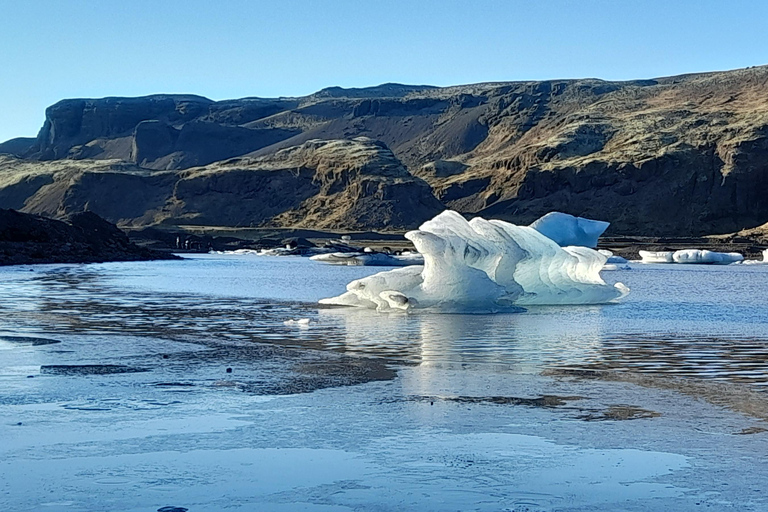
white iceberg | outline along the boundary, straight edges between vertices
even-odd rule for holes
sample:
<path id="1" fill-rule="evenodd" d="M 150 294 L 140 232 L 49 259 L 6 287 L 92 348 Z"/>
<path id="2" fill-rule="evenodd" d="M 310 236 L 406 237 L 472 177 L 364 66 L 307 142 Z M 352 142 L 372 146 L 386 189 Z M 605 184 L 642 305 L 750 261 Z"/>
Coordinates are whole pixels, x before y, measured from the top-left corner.
<path id="1" fill-rule="evenodd" d="M 293 327 L 306 328 L 311 324 L 311 320 L 308 318 L 303 318 L 299 319 L 289 319 L 284 321 L 283 324 L 286 326 Z"/>
<path id="2" fill-rule="evenodd" d="M 595 248 L 599 238 L 609 226 L 609 222 L 593 220 L 558 212 L 550 212 L 529 225 L 535 230 L 553 240 L 562 247 L 569 246 L 581 246 Z"/>
<path id="3" fill-rule="evenodd" d="M 692 264 L 728 264 L 743 261 L 744 257 L 739 253 L 725 253 L 706 250 L 694 249 L 677 250 L 673 255 L 673 259 L 675 263 Z"/>
<path id="4" fill-rule="evenodd" d="M 638 251 L 643 263 L 667 263 L 690 264 L 720 264 L 722 265 L 741 262 L 745 259 L 742 254 L 733 252 L 727 253 L 696 249 L 685 249 L 676 251 Z"/>
<path id="5" fill-rule="evenodd" d="M 674 263 L 673 254 L 674 256 L 674 251 L 646 251 L 640 250 L 639 254 L 643 263 Z"/>
<path id="6" fill-rule="evenodd" d="M 519 310 L 520 305 L 543 304 L 595 304 L 615 301 L 628 293 L 628 288 L 622 284 L 607 285 L 600 276 L 600 271 L 607 260 L 606 256 L 586 247 L 561 247 L 554 241 L 530 227 L 476 217 L 469 222 L 455 211 L 445 211 L 404 236 L 412 241 L 424 260 L 424 266 L 410 266 L 380 273 L 350 282 L 344 295 L 319 301 L 325 304 L 374 308 L 380 311 L 407 311 L 416 309 L 440 312 L 469 312 L 482 313 Z"/>
<path id="7" fill-rule="evenodd" d="M 424 259 L 421 254 L 408 252 L 401 255 L 392 255 L 381 253 L 365 252 L 341 253 L 320 254 L 310 257 L 311 260 L 323 263 L 335 265 L 362 266 L 397 266 L 420 265 L 424 265 Z"/>

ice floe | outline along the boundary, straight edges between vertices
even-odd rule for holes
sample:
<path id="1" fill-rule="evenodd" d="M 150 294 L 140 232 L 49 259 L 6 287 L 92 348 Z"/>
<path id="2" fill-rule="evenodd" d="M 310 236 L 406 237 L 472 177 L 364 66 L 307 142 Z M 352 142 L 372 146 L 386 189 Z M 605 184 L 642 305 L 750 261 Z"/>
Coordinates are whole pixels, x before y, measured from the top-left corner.
<path id="1" fill-rule="evenodd" d="M 602 280 L 600 273 L 608 257 L 590 248 L 580 246 L 560 247 L 555 241 L 529 226 L 520 226 L 497 220 L 487 220 L 477 217 L 468 221 L 455 211 L 446 211 L 405 235 L 423 256 L 424 266 L 409 266 L 380 273 L 350 282 L 345 293 L 337 297 L 320 300 L 324 304 L 365 307 L 385 311 L 427 310 L 441 312 L 472 312 L 481 313 L 518 310 L 520 305 L 545 304 L 595 304 L 615 301 L 628 293 L 628 288 L 620 283 L 609 285 Z"/>
<path id="2" fill-rule="evenodd" d="M 420 265 L 424 265 L 424 259 L 422 255 L 417 253 L 405 252 L 399 255 L 394 255 L 369 251 L 361 253 L 338 253 L 320 254 L 310 257 L 311 260 L 323 263 L 337 265 L 360 266 L 399 266 Z"/>
<path id="3" fill-rule="evenodd" d="M 559 246 L 581 246 L 595 248 L 599 238 L 609 226 L 609 222 L 593 220 L 558 212 L 550 212 L 529 225 L 535 230 L 556 242 Z"/>
<path id="4" fill-rule="evenodd" d="M 690 264 L 719 264 L 721 265 L 742 262 L 744 258 L 742 254 L 733 252 L 727 253 L 696 249 L 684 249 L 676 251 L 638 251 L 643 263 L 667 263 Z"/>
<path id="5" fill-rule="evenodd" d="M 744 257 L 739 253 L 732 252 L 728 253 L 717 252 L 706 250 L 694 249 L 678 250 L 673 255 L 673 259 L 675 263 L 699 264 L 728 264 L 743 261 Z"/>

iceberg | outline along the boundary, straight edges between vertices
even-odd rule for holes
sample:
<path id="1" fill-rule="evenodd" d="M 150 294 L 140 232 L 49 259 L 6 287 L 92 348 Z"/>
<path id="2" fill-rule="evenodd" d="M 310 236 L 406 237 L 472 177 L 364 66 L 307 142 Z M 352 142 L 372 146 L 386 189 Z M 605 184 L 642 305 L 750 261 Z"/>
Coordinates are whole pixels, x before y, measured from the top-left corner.
<path id="1" fill-rule="evenodd" d="M 742 254 L 733 252 L 729 253 L 718 252 L 698 249 L 685 249 L 676 251 L 638 251 L 643 263 L 667 263 L 690 264 L 720 264 L 722 265 L 741 262 L 745 259 Z"/>
<path id="2" fill-rule="evenodd" d="M 488 220 L 478 217 L 468 221 L 458 213 L 448 210 L 405 235 L 423 256 L 425 263 L 378 273 L 349 283 L 346 292 L 340 296 L 321 300 L 321 304 L 363 307 L 384 311 L 402 311 L 421 310 L 437 312 L 486 313 L 520 310 L 520 306 L 539 304 L 598 304 L 616 301 L 627 294 L 629 289 L 621 283 L 610 285 L 601 280 L 600 271 L 608 259 L 605 255 L 586 247 L 561 247 L 554 241 L 530 226 L 520 226 L 497 220 Z"/>
<path id="3" fill-rule="evenodd" d="M 353 253 L 338 253 L 320 254 L 310 257 L 311 260 L 323 263 L 335 265 L 360 266 L 398 266 L 421 265 L 425 263 L 422 255 L 417 253 L 405 253 L 398 255 L 391 255 L 383 253 L 365 252 L 364 253 L 357 252 Z"/>
<path id="4" fill-rule="evenodd" d="M 673 259 L 675 263 L 692 264 L 728 264 L 743 261 L 744 257 L 739 253 L 726 253 L 695 249 L 677 250 L 673 255 Z"/>
<path id="5" fill-rule="evenodd" d="M 558 212 L 550 212 L 537 220 L 529 226 L 563 247 L 568 246 L 581 246 L 595 248 L 599 238 L 609 226 L 609 222 L 593 220 Z"/>

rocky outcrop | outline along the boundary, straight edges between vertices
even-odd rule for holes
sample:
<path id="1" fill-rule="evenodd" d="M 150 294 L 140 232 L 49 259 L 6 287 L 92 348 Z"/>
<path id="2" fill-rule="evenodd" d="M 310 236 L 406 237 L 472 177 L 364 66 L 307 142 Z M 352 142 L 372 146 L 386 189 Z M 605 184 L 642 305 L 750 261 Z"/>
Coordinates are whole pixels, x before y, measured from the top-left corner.
<path id="1" fill-rule="evenodd" d="M 27 212 L 57 217 L 84 210 L 92 211 L 115 223 L 125 226 L 145 226 L 159 224 L 180 224 L 247 227 L 262 226 L 298 227 L 330 229 L 409 229 L 440 212 L 444 207 L 434 197 L 428 184 L 410 173 L 386 146 L 379 142 L 364 138 L 344 141 L 312 141 L 262 157 L 238 158 L 181 171 L 154 171 L 115 161 L 67 161 L 33 162 L 0 156 L 0 205 L 9 205 Z"/>
<path id="2" fill-rule="evenodd" d="M 142 204 L 148 213 L 138 221 L 134 211 L 125 217 L 107 216 L 121 222 L 170 221 L 174 218 L 227 220 L 232 223 L 297 223 L 306 218 L 338 225 L 353 218 L 355 227 L 368 222 L 364 209 L 379 212 L 370 215 L 370 223 L 398 218 L 392 197 L 404 202 L 404 211 L 415 212 L 424 201 L 420 183 L 426 182 L 444 207 L 525 224 L 552 210 L 612 221 L 608 234 L 695 235 L 732 232 L 768 223 L 768 79 L 768 66 L 738 70 L 613 83 L 596 79 L 493 83 L 441 88 L 392 84 L 360 89 L 328 88 L 306 97 L 269 99 L 251 98 L 218 102 L 195 96 L 161 96 L 62 101 L 48 109 L 43 129 L 32 147 L 24 153 L 25 143 L 14 143 L 12 152 L 33 160 L 88 160 L 98 168 L 100 160 L 117 159 L 132 165 L 133 182 L 144 184 L 151 174 L 147 169 L 190 172 L 151 187 L 160 192 Z M 295 179 L 285 170 L 253 175 L 251 166 L 271 165 L 312 141 L 349 141 L 361 136 L 384 143 L 414 181 L 392 182 L 380 190 L 358 174 L 343 198 L 361 207 L 353 214 L 335 190 L 332 194 L 315 166 L 297 167 Z M 214 189 L 242 187 L 263 209 L 248 202 L 220 204 L 224 215 L 203 207 L 201 183 Z M 4 197 L 16 197 L 48 179 L 30 175 L 14 182 L 13 192 L 0 191 L 0 207 Z M 203 179 L 202 165 L 217 176 Z M 339 144 L 336 154 L 357 149 Z M 255 190 L 273 190 L 267 200 Z M 430 198 L 421 218 L 436 204 Z M 66 199 L 84 198 L 73 192 Z M 48 183 L 50 194 L 59 189 Z"/>
<path id="3" fill-rule="evenodd" d="M 0 154 L 5 154 L 20 157 L 30 152 L 37 141 L 35 138 L 19 137 L 0 143 Z"/>
<path id="4" fill-rule="evenodd" d="M 76 263 L 118 261 L 129 261 L 159 259 L 175 259 L 172 254 L 141 248 L 130 242 L 127 236 L 115 226 L 105 221 L 91 212 L 85 212 L 74 214 L 68 217 L 65 222 L 22 213 L 7 209 L 0 209 L 0 265 L 43 263 Z"/>
<path id="5" fill-rule="evenodd" d="M 411 175 L 386 146 L 370 139 L 358 138 L 347 141 L 312 141 L 262 157 L 237 159 L 181 172 L 168 211 L 168 222 L 204 225 L 310 227 L 320 229 L 405 229 L 414 227 L 444 209 L 434 197 L 427 183 Z"/>

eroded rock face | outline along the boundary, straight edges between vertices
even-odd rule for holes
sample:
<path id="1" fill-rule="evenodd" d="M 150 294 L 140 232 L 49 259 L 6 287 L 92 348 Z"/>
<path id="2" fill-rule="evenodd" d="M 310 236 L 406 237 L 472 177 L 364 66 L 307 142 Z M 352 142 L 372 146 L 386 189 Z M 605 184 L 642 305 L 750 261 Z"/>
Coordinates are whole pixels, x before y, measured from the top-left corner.
<path id="1" fill-rule="evenodd" d="M 0 156 L 0 204 L 9 204 L 26 212 L 58 217 L 85 209 L 95 212 L 109 220 L 127 226 L 143 226 L 161 223 L 218 226 L 285 226 L 338 229 L 407 229 L 415 227 L 443 209 L 426 182 L 411 175 L 389 149 L 379 142 L 364 138 L 342 141 L 312 141 L 262 157 L 238 158 L 181 171 L 154 171 L 119 162 L 95 160 L 34 162 Z"/>
<path id="2" fill-rule="evenodd" d="M 170 219 L 189 219 L 196 224 L 250 226 L 268 225 L 279 226 L 298 226 L 335 229 L 404 229 L 414 227 L 444 208 L 434 197 L 426 182 L 412 176 L 387 147 L 379 142 L 364 138 L 351 140 L 333 141 L 315 140 L 262 157 L 239 159 L 185 171 L 176 185 Z"/>
<path id="3" fill-rule="evenodd" d="M 28 141 L 6 143 L 8 152 L 34 159 L 120 159 L 145 169 L 174 171 L 212 164 L 221 172 L 232 171 L 234 175 L 207 180 L 205 186 L 244 188 L 246 197 L 260 197 L 254 190 L 272 190 L 263 212 L 242 211 L 222 201 L 229 222 L 299 222 L 302 214 L 334 224 L 354 217 L 356 224 L 398 219 L 392 196 L 408 205 L 407 212 L 421 208 L 426 219 L 430 208 L 405 197 L 422 197 L 411 182 L 392 182 L 383 188 L 360 173 L 344 198 L 360 209 L 351 217 L 349 204 L 323 202 L 320 198 L 341 198 L 325 179 L 339 187 L 345 176 L 303 167 L 291 197 L 290 176 L 275 171 L 273 188 L 243 171 L 243 161 L 236 165 L 214 164 L 233 158 L 286 160 L 279 152 L 317 141 L 351 140 L 361 135 L 382 142 L 411 175 L 427 182 L 442 205 L 466 213 L 527 223 L 552 210 L 613 222 L 608 234 L 685 235 L 732 232 L 768 223 L 768 103 L 768 66 L 733 71 L 624 82 L 609 82 L 592 79 L 477 84 L 444 88 L 392 84 L 360 89 L 328 88 L 307 97 L 270 99 L 253 98 L 216 102 L 201 97 L 161 95 L 142 98 L 107 98 L 99 100 L 65 100 L 47 109 L 47 120 L 33 147 L 25 152 Z M 165 211 L 202 219 L 217 216 L 203 207 L 199 178 L 191 179 L 192 173 L 175 190 L 186 200 L 194 197 L 194 213 L 186 203 Z M 16 182 L 14 194 L 39 182 Z M 339 146 L 337 153 L 357 150 L 352 146 Z M 379 158 L 370 165 L 389 165 Z M 353 161 L 351 154 L 336 160 Z"/>

